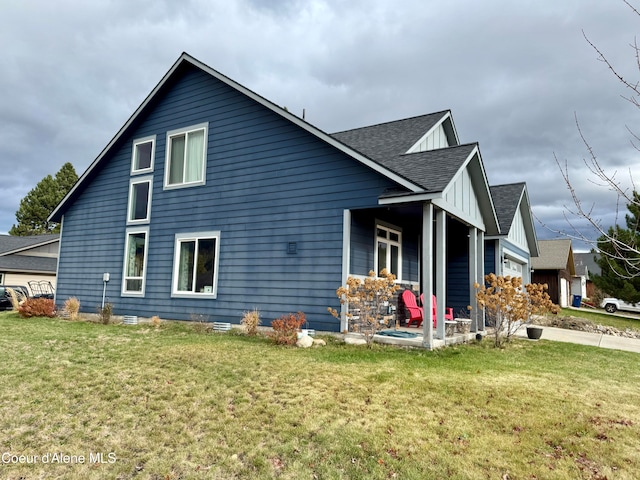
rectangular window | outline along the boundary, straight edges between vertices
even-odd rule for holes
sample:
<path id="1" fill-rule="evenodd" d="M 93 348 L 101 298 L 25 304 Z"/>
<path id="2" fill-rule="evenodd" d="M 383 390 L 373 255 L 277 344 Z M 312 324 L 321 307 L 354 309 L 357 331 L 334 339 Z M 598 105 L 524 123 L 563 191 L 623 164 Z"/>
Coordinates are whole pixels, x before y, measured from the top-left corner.
<path id="1" fill-rule="evenodd" d="M 390 272 L 395 275 L 397 279 L 401 279 L 402 250 L 401 237 L 401 231 L 396 228 L 378 224 L 376 227 L 376 242 L 375 263 L 378 273 L 385 268 Z"/>
<path id="2" fill-rule="evenodd" d="M 207 140 L 208 124 L 202 124 L 184 129 L 167 132 L 167 152 L 165 174 L 165 187 L 177 187 L 205 184 L 205 161 L 207 146 Z"/>
<path id="3" fill-rule="evenodd" d="M 148 223 L 150 218 L 151 197 L 152 185 L 152 177 L 141 177 L 131 181 L 130 185 L 127 223 L 131 224 L 140 223 Z"/>
<path id="4" fill-rule="evenodd" d="M 194 296 L 210 298 L 215 298 L 217 291 L 217 278 L 219 258 L 219 247 L 220 231 L 202 232 L 186 234 L 176 234 L 176 241 L 175 245 L 172 296 Z"/>
<path id="5" fill-rule="evenodd" d="M 131 230 L 127 232 L 125 248 L 122 291 L 123 295 L 144 295 L 145 278 L 146 268 L 147 246 L 148 228 L 140 230 Z"/>
<path id="6" fill-rule="evenodd" d="M 135 140 L 134 139 L 133 146 L 132 161 L 131 174 L 137 174 L 151 172 L 153 171 L 153 161 L 155 153 L 155 135 Z"/>

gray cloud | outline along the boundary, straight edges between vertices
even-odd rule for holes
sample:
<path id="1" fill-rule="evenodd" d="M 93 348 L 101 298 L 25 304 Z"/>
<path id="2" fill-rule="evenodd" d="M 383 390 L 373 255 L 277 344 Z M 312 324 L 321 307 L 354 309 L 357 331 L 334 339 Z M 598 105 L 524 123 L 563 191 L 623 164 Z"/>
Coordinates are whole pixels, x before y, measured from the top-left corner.
<path id="1" fill-rule="evenodd" d="M 462 142 L 479 141 L 490 184 L 527 181 L 535 214 L 553 229 L 538 228 L 540 239 L 558 235 L 551 230 L 568 230 L 564 206 L 572 203 L 553 156 L 568 163 L 576 187 L 585 204 L 594 204 L 603 222 L 615 222 L 616 196 L 588 181 L 589 174 L 582 160 L 588 155 L 576 128 L 574 114 L 603 165 L 628 185 L 628 169 L 637 170 L 638 152 L 631 145 L 626 126 L 633 126 L 639 112 L 620 96 L 626 93 L 583 37 L 583 31 L 628 79 L 640 77 L 631 46 L 640 19 L 622 2 L 587 0 L 523 2 L 453 0 L 449 2 L 376 0 L 370 1 L 301 0 L 218 2 L 195 0 L 178 3 L 166 1 L 56 2 L 36 3 L 12 1 L 0 3 L 0 60 L 4 68 L 0 80 L 0 161 L 5 173 L 0 180 L 4 201 L 0 207 L 0 232 L 10 229 L 19 201 L 43 176 L 54 173 L 68 160 L 82 173 L 178 57 L 182 50 L 300 116 L 304 108 L 307 119 L 328 133 L 450 108 Z"/>

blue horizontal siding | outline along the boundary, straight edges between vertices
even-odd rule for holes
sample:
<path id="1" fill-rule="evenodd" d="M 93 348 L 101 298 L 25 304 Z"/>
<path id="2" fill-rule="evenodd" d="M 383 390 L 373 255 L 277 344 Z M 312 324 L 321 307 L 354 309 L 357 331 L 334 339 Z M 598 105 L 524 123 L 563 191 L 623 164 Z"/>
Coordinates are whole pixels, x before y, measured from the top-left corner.
<path id="1" fill-rule="evenodd" d="M 59 304 L 72 295 L 80 299 L 83 311 L 95 311 L 102 299 L 102 273 L 110 272 L 106 296 L 114 307 L 114 313 L 188 320 L 195 316 L 238 323 L 244 311 L 258 307 L 266 324 L 283 314 L 300 310 L 306 313 L 311 328 L 337 331 L 340 323 L 326 312 L 326 307 L 339 307 L 335 291 L 341 280 L 343 210 L 376 207 L 378 196 L 393 183 L 223 83 L 196 69 L 187 69 L 150 103 L 150 108 L 105 158 L 97 176 L 82 191 L 73 205 L 65 212 L 60 255 L 57 297 Z M 133 139 L 156 134 L 145 298 L 120 296 L 121 287 L 132 146 Z M 221 231 L 217 299 L 171 298 L 175 234 L 211 230 Z M 163 190 L 167 131 L 208 122 L 206 184 L 201 186 Z M 297 242 L 297 254 L 287 254 L 288 242 Z"/>

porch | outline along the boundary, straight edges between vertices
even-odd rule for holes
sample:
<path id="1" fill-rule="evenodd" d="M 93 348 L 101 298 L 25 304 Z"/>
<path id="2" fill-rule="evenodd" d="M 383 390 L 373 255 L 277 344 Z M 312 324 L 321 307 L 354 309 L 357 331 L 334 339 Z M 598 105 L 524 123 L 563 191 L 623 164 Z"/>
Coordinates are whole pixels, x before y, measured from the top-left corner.
<path id="1" fill-rule="evenodd" d="M 378 272 L 384 269 L 394 274 L 401 289 L 388 305 L 388 311 L 384 314 L 392 327 L 396 325 L 402 329 L 406 328 L 408 318 L 402 297 L 403 291 L 410 290 L 418 298 L 422 293 L 424 320 L 420 328 L 406 329 L 417 334 L 414 339 L 401 339 L 409 345 L 417 344 L 429 349 L 473 339 L 478 331 L 484 331 L 484 318 L 477 305 L 474 283 L 484 281 L 484 224 L 454 215 L 428 202 L 414 202 L 377 208 L 345 211 L 345 227 L 343 269 L 343 285 L 349 276 L 365 278 L 371 269 Z M 446 330 L 445 309 L 453 309 L 453 317 L 468 317 L 471 321 L 471 333 L 451 335 Z M 355 331 L 347 318 L 346 312 L 357 318 L 358 312 L 350 311 L 346 305 L 343 311 L 341 332 Z M 397 337 L 377 338 L 382 343 L 400 343 Z M 436 321 L 434 326 L 431 320 L 433 310 Z M 436 302 L 435 307 L 431 305 L 432 298 Z"/>
<path id="2" fill-rule="evenodd" d="M 488 332 L 485 330 L 480 330 L 476 332 L 461 333 L 455 332 L 445 336 L 444 339 L 434 338 L 431 341 L 431 347 L 425 340 L 422 328 L 415 328 L 399 327 L 396 329 L 392 328 L 384 330 L 374 336 L 374 342 L 382 344 L 416 348 L 429 348 L 434 349 L 457 344 L 467 343 L 476 340 L 478 334 L 484 338 Z M 350 332 L 345 335 L 345 340 L 350 339 L 364 339 L 363 335 L 355 332 Z M 391 334 L 384 334 L 388 332 Z"/>

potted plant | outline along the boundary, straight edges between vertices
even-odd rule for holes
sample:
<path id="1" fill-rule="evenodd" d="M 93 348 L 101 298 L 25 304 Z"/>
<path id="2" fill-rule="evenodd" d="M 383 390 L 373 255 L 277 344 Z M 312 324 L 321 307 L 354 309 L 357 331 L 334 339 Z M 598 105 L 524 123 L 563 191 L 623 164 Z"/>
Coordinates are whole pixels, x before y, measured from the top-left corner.
<path id="1" fill-rule="evenodd" d="M 528 338 L 533 340 L 537 340 L 541 338 L 542 333 L 543 329 L 541 326 L 531 325 L 527 325 L 526 329 Z"/>
<path id="2" fill-rule="evenodd" d="M 470 313 L 472 307 L 468 305 L 466 310 L 460 310 L 455 318 L 456 326 L 456 332 L 462 334 L 466 334 L 470 333 L 471 322 Z"/>

